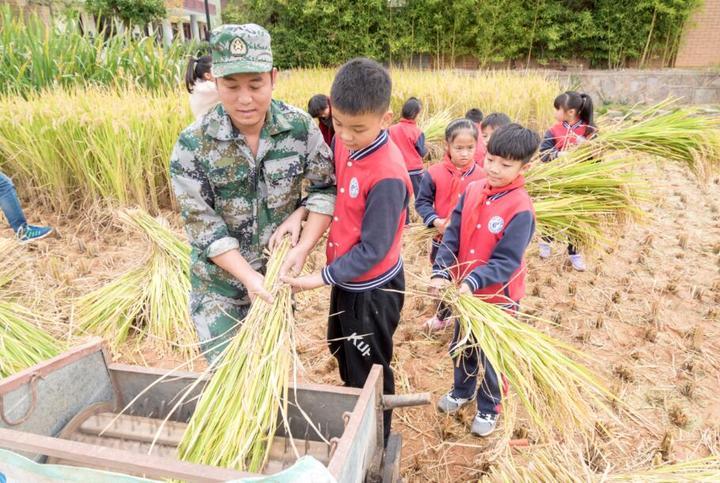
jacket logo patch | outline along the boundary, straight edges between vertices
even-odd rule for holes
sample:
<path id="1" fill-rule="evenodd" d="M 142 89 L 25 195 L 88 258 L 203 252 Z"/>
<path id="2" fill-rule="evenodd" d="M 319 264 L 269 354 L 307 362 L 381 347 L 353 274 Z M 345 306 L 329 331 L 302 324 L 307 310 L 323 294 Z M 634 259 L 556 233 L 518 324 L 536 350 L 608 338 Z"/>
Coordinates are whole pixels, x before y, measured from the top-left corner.
<path id="1" fill-rule="evenodd" d="M 358 195 L 360 190 L 359 183 L 356 177 L 353 177 L 350 182 L 349 187 L 349 196 L 352 198 L 357 198 Z"/>
<path id="2" fill-rule="evenodd" d="M 500 233 L 504 226 L 504 221 L 502 217 L 498 216 L 493 216 L 490 220 L 488 224 L 488 229 L 491 233 L 496 234 Z"/>

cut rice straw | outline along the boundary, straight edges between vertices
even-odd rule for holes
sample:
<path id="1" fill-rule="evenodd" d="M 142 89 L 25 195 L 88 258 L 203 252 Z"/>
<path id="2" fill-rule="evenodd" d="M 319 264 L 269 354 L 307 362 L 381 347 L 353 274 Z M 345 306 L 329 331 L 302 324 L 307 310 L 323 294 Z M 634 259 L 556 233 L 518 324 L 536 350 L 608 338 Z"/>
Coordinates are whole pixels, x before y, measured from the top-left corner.
<path id="1" fill-rule="evenodd" d="M 600 149 L 606 152 L 622 150 L 651 155 L 663 160 L 670 160 L 685 164 L 700 180 L 706 180 L 720 168 L 720 118 L 702 114 L 696 109 L 676 106 L 677 100 L 670 98 L 635 114 L 628 115 L 617 123 L 601 127 L 598 135 L 580 148 L 581 152 L 587 149 Z"/>
<path id="2" fill-rule="evenodd" d="M 258 297 L 253 302 L 249 312 L 236 334 L 220 356 L 214 360 L 209 369 L 215 373 L 204 390 L 178 450 L 181 460 L 254 472 L 260 471 L 267 459 L 277 425 L 279 410 L 285 420 L 288 400 L 288 382 L 294 351 L 294 322 L 290 287 L 279 283 L 279 270 L 290 248 L 289 239 L 285 238 L 272 254 L 268 263 L 264 287 L 275 296 L 271 305 Z"/>
<path id="3" fill-rule="evenodd" d="M 36 324 L 42 319 L 23 306 L 12 302 L 0 301 L 0 378 L 3 378 L 53 357 L 59 354 L 63 345 Z M 36 321 L 35 325 L 30 321 Z"/>
<path id="4" fill-rule="evenodd" d="M 617 399 L 606 387 L 603 381 L 583 365 L 573 360 L 571 356 L 582 359 L 581 352 L 569 345 L 553 338 L 532 327 L 519 319 L 531 319 L 529 315 L 512 314 L 500 307 L 470 295 L 460 295 L 456 287 L 450 285 L 444 293 L 443 299 L 459 322 L 460 332 L 458 342 L 453 349 L 455 355 L 468 348 L 481 349 L 495 370 L 506 377 L 534 426 L 546 435 L 577 430 L 584 434 L 590 434 L 598 417 L 604 416 L 614 418 L 612 411 L 606 402 Z"/>
<path id="5" fill-rule="evenodd" d="M 148 257 L 132 268 L 104 286 L 83 296 L 77 301 L 75 315 L 78 321 L 78 331 L 90 332 L 101 336 L 107 340 L 113 353 L 118 353 L 131 333 L 135 331 L 152 340 L 161 351 L 173 350 L 190 359 L 197 351 L 196 335 L 188 311 L 190 248 L 176 237 L 165 224 L 158 221 L 142 210 L 124 210 L 119 213 L 119 219 L 144 235 L 151 247 Z"/>

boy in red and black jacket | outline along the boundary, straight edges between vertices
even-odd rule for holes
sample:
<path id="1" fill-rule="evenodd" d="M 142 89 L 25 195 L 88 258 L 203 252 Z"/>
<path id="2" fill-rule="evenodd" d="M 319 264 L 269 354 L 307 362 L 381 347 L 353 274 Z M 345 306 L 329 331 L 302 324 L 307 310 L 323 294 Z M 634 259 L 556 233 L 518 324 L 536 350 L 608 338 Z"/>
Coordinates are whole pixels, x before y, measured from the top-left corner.
<path id="1" fill-rule="evenodd" d="M 422 108 L 421 102 L 416 97 L 410 97 L 405 103 L 402 108 L 401 119 L 398 123 L 389 128 L 389 134 L 391 139 L 400 150 L 410 177 L 413 189 L 413 195 L 417 197 L 424 169 L 423 159 L 427 154 L 427 149 L 425 145 L 425 138 L 424 134 L 417 125 L 416 120 Z"/>
<path id="2" fill-rule="evenodd" d="M 541 141 L 536 133 L 517 124 L 510 124 L 498 129 L 490 139 L 485 164 L 487 178 L 470 184 L 454 209 L 436 257 L 431 282 L 432 292 L 438 291 L 451 281 L 460 284 L 460 293 L 472 294 L 516 312 L 525 293 L 525 267 L 524 255 L 535 230 L 535 217 L 532 202 L 524 186 L 524 174 L 527 168 Z M 454 386 L 438 403 L 439 410 L 452 414 L 477 397 L 477 411 L 470 430 L 475 435 L 486 436 L 494 431 L 500 409 L 501 395 L 498 376 L 481 352 L 474 348 L 465 350 L 460 356 L 463 360 L 454 360 Z M 484 375 L 479 388 L 476 387 L 480 363 L 484 368 Z M 456 321 L 452 348 L 457 344 L 459 327 Z"/>
<path id="3" fill-rule="evenodd" d="M 327 335 L 329 347 L 338 362 L 340 375 L 346 386 L 362 388 L 373 364 L 382 364 L 383 370 L 384 394 L 393 394 L 395 389 L 393 372 L 390 366 L 393 352 L 393 335 L 399 322 L 404 300 L 405 281 L 401 253 L 401 238 L 412 187 L 401 152 L 390 140 L 386 128 L 393 118 L 390 109 L 391 79 L 386 69 L 371 59 L 359 58 L 350 61 L 340 68 L 333 83 L 331 94 L 335 135 L 333 146 L 337 181 L 337 198 L 326 249 L 327 265 L 321 272 L 297 278 L 283 277 L 284 281 L 302 291 L 326 285 L 332 286 Z M 391 411 L 384 411 L 384 434 L 386 443 L 390 432 Z"/>

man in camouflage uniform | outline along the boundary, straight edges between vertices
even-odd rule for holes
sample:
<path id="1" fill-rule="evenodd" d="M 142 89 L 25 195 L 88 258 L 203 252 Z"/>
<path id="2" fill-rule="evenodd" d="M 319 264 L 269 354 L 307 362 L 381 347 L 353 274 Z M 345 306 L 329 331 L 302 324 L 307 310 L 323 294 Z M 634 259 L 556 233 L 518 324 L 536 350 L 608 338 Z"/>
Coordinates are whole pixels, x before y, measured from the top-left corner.
<path id="1" fill-rule="evenodd" d="M 204 353 L 211 363 L 218 356 L 233 334 L 237 324 L 247 313 L 251 299 L 258 296 L 270 301 L 273 297 L 262 287 L 265 267 L 264 248 L 289 232 L 292 236 L 294 244 L 282 272 L 299 272 L 308 254 L 330 223 L 335 201 L 335 182 L 332 155 L 319 130 L 306 112 L 272 99 L 272 90 L 277 79 L 277 71 L 273 68 L 269 34 L 260 25 L 222 25 L 213 31 L 210 39 L 213 61 L 212 73 L 216 80 L 221 103 L 182 132 L 173 151 L 170 167 L 173 188 L 179 203 L 192 249 L 190 309 Z M 303 188 L 308 195 L 303 200 Z"/>

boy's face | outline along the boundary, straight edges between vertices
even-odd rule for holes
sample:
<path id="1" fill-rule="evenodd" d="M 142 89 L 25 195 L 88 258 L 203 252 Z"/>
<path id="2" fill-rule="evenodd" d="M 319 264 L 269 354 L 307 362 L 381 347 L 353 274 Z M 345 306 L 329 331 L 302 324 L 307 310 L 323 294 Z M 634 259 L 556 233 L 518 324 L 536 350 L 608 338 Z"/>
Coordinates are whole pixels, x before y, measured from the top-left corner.
<path id="1" fill-rule="evenodd" d="M 488 126 L 486 127 L 481 129 L 481 133 L 484 144 L 487 146 L 488 143 L 491 136 L 494 131 L 493 127 Z"/>
<path id="2" fill-rule="evenodd" d="M 505 158 L 487 153 L 484 163 L 484 168 L 487 174 L 487 179 L 490 186 L 494 188 L 500 188 L 508 185 L 514 181 L 519 175 L 523 174 L 528 170 L 530 163 L 524 164 L 520 161 Z"/>
<path id="3" fill-rule="evenodd" d="M 242 132 L 246 130 L 256 128 L 264 123 L 265 117 L 270 105 L 277 74 L 274 68 L 272 72 L 258 73 L 236 74 L 216 79 L 218 93 L 222 104 L 237 129 Z"/>
<path id="4" fill-rule="evenodd" d="M 392 111 L 381 113 L 348 114 L 334 107 L 332 119 L 336 135 L 350 151 L 356 151 L 364 148 L 370 145 L 377 137 L 382 129 L 387 128 L 392 120 Z"/>

